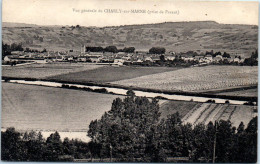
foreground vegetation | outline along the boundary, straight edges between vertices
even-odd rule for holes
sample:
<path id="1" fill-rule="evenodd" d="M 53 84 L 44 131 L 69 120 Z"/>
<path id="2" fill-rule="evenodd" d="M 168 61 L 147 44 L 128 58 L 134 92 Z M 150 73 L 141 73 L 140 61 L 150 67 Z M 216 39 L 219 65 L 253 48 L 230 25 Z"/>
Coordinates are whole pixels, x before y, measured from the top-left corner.
<path id="1" fill-rule="evenodd" d="M 22 134 L 18 132 L 12 127 L 1 133 L 2 137 L 2 160 L 9 161 L 71 161 L 75 159 L 108 159 L 115 161 L 140 162 L 165 162 L 177 157 L 186 159 L 186 162 L 212 162 L 214 156 L 216 162 L 256 162 L 257 156 L 257 117 L 253 118 L 246 128 L 242 121 L 237 128 L 233 127 L 229 121 L 220 120 L 214 124 L 210 121 L 207 125 L 199 124 L 193 127 L 190 123 L 183 124 L 178 113 L 171 114 L 165 119 L 160 119 L 159 105 L 156 99 L 150 100 L 144 97 L 135 97 L 131 95 L 123 99 L 118 98 L 114 100 L 110 111 L 106 112 L 99 120 L 95 120 L 90 123 L 89 128 L 88 135 L 91 139 L 90 143 L 85 143 L 75 140 L 70 140 L 67 138 L 62 142 L 58 132 L 53 133 L 45 141 L 40 133 L 31 132 Z M 215 149 L 215 156 L 213 155 Z"/>
<path id="2" fill-rule="evenodd" d="M 101 149 L 94 149 L 99 152 L 96 155 L 103 158 L 113 156 L 119 161 L 132 161 L 155 162 L 165 162 L 170 157 L 188 157 L 189 161 L 196 162 L 201 161 L 208 162 L 212 162 L 214 149 L 216 150 L 215 159 L 216 162 L 256 162 L 257 134 L 257 117 L 253 118 L 245 130 L 245 126 L 242 121 L 238 128 L 233 127 L 230 121 L 221 120 L 214 124 L 210 121 L 207 125 L 199 124 L 193 127 L 190 123 L 183 124 L 178 112 L 170 115 L 165 119 L 159 119 L 160 115 L 158 103 L 155 99 L 151 101 L 144 97 L 136 97 L 130 96 L 123 99 L 118 98 L 113 102 L 111 110 L 105 113 L 100 120 L 95 120 L 90 123 L 88 134 L 92 142 L 100 146 Z M 216 146 L 214 148 L 214 142 Z"/>

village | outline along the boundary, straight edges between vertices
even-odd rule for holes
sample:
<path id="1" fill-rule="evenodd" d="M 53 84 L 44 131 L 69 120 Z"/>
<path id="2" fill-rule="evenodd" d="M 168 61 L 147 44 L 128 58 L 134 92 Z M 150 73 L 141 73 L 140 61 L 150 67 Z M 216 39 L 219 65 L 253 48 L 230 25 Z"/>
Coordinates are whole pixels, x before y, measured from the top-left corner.
<path id="1" fill-rule="evenodd" d="M 80 51 L 76 50 L 60 51 L 32 52 L 20 51 L 12 51 L 10 55 L 4 56 L 2 64 L 5 65 L 30 64 L 35 63 L 41 63 L 64 62 L 85 62 L 105 65 L 107 64 L 115 66 L 133 65 L 152 66 L 160 66 L 162 62 L 166 62 L 174 64 L 178 63 L 183 66 L 188 65 L 199 66 L 213 64 L 234 64 L 238 65 L 243 63 L 245 59 L 240 56 L 229 55 L 221 54 L 220 52 L 213 54 L 213 52 L 209 53 L 207 52 L 204 54 L 191 51 L 184 53 L 176 53 L 172 51 L 161 53 L 162 54 L 151 53 L 147 51 L 121 52 L 115 52 L 117 53 L 109 52 L 95 52 L 87 51 L 86 46 L 82 46 Z"/>

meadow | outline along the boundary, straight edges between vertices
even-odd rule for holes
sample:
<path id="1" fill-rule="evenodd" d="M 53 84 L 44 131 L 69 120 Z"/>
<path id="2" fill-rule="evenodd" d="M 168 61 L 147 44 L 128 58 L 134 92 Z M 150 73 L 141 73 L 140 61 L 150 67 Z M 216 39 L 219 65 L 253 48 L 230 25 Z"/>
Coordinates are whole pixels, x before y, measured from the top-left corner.
<path id="1" fill-rule="evenodd" d="M 116 81 L 111 83 L 121 85 L 139 87 L 144 88 L 164 90 L 177 91 L 185 91 L 204 92 L 217 89 L 224 89 L 243 86 L 257 85 L 258 81 L 258 76 L 257 67 L 243 66 L 207 66 L 205 67 L 191 67 L 177 70 L 173 71 L 160 73 L 124 80 Z"/>
<path id="2" fill-rule="evenodd" d="M 98 82 L 100 83 L 105 82 L 109 82 L 121 80 L 126 80 L 142 76 L 149 75 L 166 72 L 173 71 L 180 69 L 180 67 L 131 67 L 127 66 L 121 67 L 106 66 L 95 69 L 89 70 L 72 73 L 64 74 L 55 76 L 51 76 L 45 79 L 61 80 L 69 82 Z"/>
<path id="3" fill-rule="evenodd" d="M 79 63 L 47 63 L 45 64 L 35 64 L 19 66 L 2 66 L 2 76 L 14 77 L 27 78 L 45 78 L 49 76 L 51 76 L 69 73 L 77 72 L 81 71 L 90 70 L 98 68 L 103 67 L 102 65 L 98 65 Z"/>

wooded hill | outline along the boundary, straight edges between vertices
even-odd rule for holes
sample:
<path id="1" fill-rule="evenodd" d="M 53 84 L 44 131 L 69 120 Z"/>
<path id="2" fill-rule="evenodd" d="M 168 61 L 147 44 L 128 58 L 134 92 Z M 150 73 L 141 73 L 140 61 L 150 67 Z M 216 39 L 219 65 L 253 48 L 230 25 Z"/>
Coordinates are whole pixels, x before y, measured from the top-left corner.
<path id="1" fill-rule="evenodd" d="M 203 52 L 212 50 L 224 52 L 225 51 L 232 54 L 238 54 L 242 57 L 249 57 L 253 51 L 257 48 L 257 44 L 258 26 L 254 25 L 221 24 L 213 21 L 196 21 L 194 22 L 169 22 L 154 24 L 132 25 L 105 27 L 84 27 L 79 25 L 71 26 L 40 26 L 27 24 L 13 23 L 7 23 L 3 22 L 2 34 L 3 42 L 8 44 L 15 43 L 22 43 L 24 47 L 52 50 L 65 50 L 72 49 L 80 51 L 80 47 L 84 44 L 87 46 L 100 46 L 104 47 L 112 45 L 116 46 L 119 48 L 130 47 L 134 47 L 138 50 L 144 50 L 148 51 L 151 47 L 165 47 L 167 52 L 171 51 L 178 52 L 194 51 Z"/>

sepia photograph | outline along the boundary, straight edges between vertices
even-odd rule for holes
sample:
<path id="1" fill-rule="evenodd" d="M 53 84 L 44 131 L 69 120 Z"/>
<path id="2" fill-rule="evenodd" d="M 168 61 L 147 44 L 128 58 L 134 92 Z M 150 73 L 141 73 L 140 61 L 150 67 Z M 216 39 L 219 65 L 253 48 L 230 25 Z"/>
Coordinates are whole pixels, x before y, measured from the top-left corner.
<path id="1" fill-rule="evenodd" d="M 134 0 L 2 0 L 2 27 L 1 132 L 1 161 L 8 162 L 94 162 L 105 163 L 109 162 L 176 163 L 257 163 L 258 109 L 258 30 L 259 1 L 220 1 Z"/>

